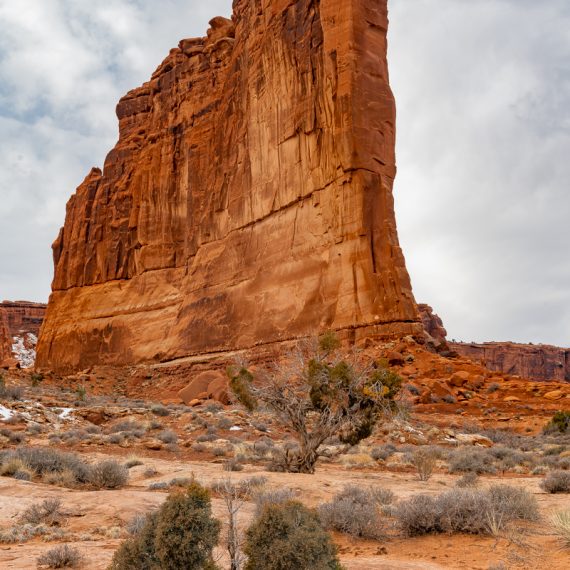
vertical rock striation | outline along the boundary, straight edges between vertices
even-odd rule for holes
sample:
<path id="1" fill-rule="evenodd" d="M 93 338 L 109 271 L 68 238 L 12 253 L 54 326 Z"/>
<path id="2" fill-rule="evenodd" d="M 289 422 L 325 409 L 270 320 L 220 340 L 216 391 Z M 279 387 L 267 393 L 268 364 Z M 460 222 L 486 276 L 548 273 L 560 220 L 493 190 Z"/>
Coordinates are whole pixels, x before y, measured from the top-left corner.
<path id="1" fill-rule="evenodd" d="M 64 371 L 99 363 L 116 365 L 171 359 L 194 354 L 237 349 L 304 336 L 325 329 L 348 330 L 354 338 L 364 335 L 398 336 L 419 332 L 421 325 L 396 231 L 392 192 L 395 173 L 395 106 L 387 72 L 387 0 L 235 0 L 232 20 L 213 18 L 207 37 L 182 40 L 157 69 L 149 82 L 125 95 L 118 104 L 119 142 L 106 158 L 103 170 L 93 169 L 68 202 L 65 224 L 54 244 L 55 278 L 38 349 L 38 366 Z"/>

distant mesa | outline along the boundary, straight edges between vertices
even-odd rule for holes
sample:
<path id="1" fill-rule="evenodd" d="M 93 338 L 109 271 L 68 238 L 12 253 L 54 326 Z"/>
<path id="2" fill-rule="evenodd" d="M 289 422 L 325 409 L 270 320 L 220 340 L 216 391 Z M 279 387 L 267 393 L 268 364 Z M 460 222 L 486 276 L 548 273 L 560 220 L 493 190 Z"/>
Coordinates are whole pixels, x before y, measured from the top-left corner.
<path id="1" fill-rule="evenodd" d="M 394 338 L 423 333 L 396 230 L 392 191 L 395 174 L 395 106 L 387 71 L 387 0 L 322 0 L 318 2 L 266 2 L 263 13 L 251 1 L 235 0 L 233 19 L 213 18 L 206 37 L 181 40 L 145 84 L 129 93 L 118 103 L 119 141 L 106 158 L 103 170 L 93 169 L 68 202 L 65 224 L 53 245 L 55 271 L 52 292 L 38 347 L 37 367 L 61 372 L 80 370 L 95 364 L 118 365 L 162 361 L 277 343 L 333 328 L 350 341 L 368 337 Z"/>
<path id="2" fill-rule="evenodd" d="M 481 363 L 491 370 L 535 380 L 565 382 L 570 382 L 570 348 L 562 348 L 550 345 L 536 344 L 523 344 L 508 342 L 496 342 L 474 343 L 450 342 L 446 340 L 447 333 L 440 318 L 429 305 L 420 304 L 419 309 L 426 332 L 435 340 L 437 344 L 446 343 L 446 349 Z"/>

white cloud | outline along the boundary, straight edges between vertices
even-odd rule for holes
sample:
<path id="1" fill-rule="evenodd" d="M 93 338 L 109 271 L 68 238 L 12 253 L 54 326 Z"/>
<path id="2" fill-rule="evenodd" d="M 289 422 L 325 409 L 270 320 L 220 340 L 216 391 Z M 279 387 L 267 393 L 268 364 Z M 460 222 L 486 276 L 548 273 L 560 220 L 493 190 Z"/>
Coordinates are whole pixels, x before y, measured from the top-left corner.
<path id="1" fill-rule="evenodd" d="M 570 206 L 568 153 L 570 148 L 570 5 L 564 0 L 391 0 L 390 57 L 391 77 L 398 104 L 398 171 L 396 199 L 400 235 L 418 300 L 431 303 L 443 317 L 451 336 L 468 340 L 509 339 L 570 345 Z M 63 220 L 66 201 L 93 165 L 100 165 L 117 138 L 116 103 L 125 92 L 145 81 L 180 38 L 203 35 L 210 17 L 231 12 L 231 1 L 152 0 L 0 0 L 0 297 L 46 300 L 52 273 L 50 246 Z"/>
<path id="2" fill-rule="evenodd" d="M 568 192 L 570 137 L 570 10 L 564 0 L 535 3 L 510 0 L 419 0 L 412 5 L 405 0 L 393 0 L 391 14 L 391 77 L 398 104 L 398 154 L 399 172 L 396 184 L 396 202 L 400 234 L 417 299 L 431 303 L 443 318 L 451 336 L 466 340 L 514 340 L 570 344 L 570 196 Z"/>

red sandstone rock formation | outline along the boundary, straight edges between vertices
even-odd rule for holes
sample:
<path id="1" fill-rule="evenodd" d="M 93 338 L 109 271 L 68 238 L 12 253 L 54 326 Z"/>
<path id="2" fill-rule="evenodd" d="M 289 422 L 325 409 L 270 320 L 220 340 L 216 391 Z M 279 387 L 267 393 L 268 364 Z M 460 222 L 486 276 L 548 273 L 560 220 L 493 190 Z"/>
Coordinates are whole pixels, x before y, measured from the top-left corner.
<path id="1" fill-rule="evenodd" d="M 8 323 L 8 317 L 6 312 L 0 305 L 0 367 L 7 363 L 8 360 L 12 358 L 11 343 L 12 345 L 11 338 Z"/>
<path id="2" fill-rule="evenodd" d="M 39 332 L 46 310 L 45 304 L 22 301 L 2 301 L 0 305 L 0 363 L 1 367 L 14 366 L 19 362 L 23 366 L 31 366 L 35 357 L 35 349 Z"/>
<path id="3" fill-rule="evenodd" d="M 0 308 L 5 311 L 10 336 L 14 336 L 31 333 L 38 337 L 40 328 L 44 318 L 47 306 L 46 304 L 23 301 L 4 301 L 0 304 Z"/>
<path id="4" fill-rule="evenodd" d="M 491 370 L 530 379 L 549 381 L 570 382 L 570 349 L 541 344 L 537 345 L 503 342 L 473 343 L 449 342 L 445 346 L 451 351 L 481 363 Z M 417 304 L 425 331 L 439 343 L 446 343 L 447 332 L 440 317 L 434 313 L 432 308 L 425 304 Z"/>
<path id="5" fill-rule="evenodd" d="M 433 339 L 441 343 L 446 341 L 447 332 L 444 327 L 442 319 L 435 313 L 433 311 L 432 307 L 426 304 L 417 304 L 422 321 L 424 329 Z"/>
<path id="6" fill-rule="evenodd" d="M 207 37 L 182 40 L 158 68 L 149 82 L 127 94 L 117 105 L 120 140 L 107 157 L 103 170 L 93 169 L 68 203 L 65 224 L 54 244 L 55 278 L 38 350 L 37 366 L 65 371 L 100 363 L 118 365 L 241 348 L 303 336 L 325 329 L 348 330 L 354 340 L 366 335 L 397 336 L 418 332 L 422 329 L 397 235 L 393 206 L 395 107 L 386 65 L 387 0 L 260 0 L 234 0 L 234 19 L 213 18 Z"/>
<path id="7" fill-rule="evenodd" d="M 529 345 L 506 342 L 490 342 L 488 343 L 449 343 L 450 348 L 461 355 L 482 363 L 491 370 L 531 379 L 549 381 L 570 382 L 570 349 L 546 345 Z"/>

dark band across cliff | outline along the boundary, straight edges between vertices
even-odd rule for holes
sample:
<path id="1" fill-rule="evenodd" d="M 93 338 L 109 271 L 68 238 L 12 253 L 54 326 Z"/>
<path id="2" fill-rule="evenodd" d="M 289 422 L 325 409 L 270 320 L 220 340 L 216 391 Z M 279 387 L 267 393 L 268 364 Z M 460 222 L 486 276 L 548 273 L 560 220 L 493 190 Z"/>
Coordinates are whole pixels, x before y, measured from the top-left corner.
<path id="1" fill-rule="evenodd" d="M 397 235 L 392 194 L 395 171 L 395 106 L 387 72 L 387 0 L 236 0 L 232 20 L 213 18 L 207 37 L 180 41 L 146 84 L 128 93 L 117 106 L 120 140 L 107 157 L 103 170 L 93 169 L 68 202 L 65 224 L 54 244 L 55 278 L 38 349 L 37 367 L 63 371 L 99 364 L 119 365 L 170 359 L 207 352 L 227 351 L 309 335 L 325 329 L 348 330 L 355 339 L 363 335 L 400 336 L 422 330 Z"/>

